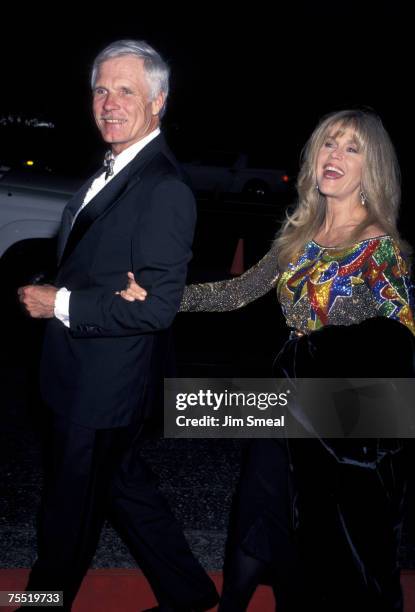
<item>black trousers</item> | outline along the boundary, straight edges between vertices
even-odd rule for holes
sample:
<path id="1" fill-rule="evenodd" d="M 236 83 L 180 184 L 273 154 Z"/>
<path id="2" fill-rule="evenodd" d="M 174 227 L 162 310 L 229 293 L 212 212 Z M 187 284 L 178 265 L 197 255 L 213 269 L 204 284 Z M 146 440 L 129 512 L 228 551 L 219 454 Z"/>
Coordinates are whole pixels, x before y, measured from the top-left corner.
<path id="1" fill-rule="evenodd" d="M 179 525 L 157 487 L 155 478 L 140 456 L 142 424 L 138 423 L 125 428 L 102 430 L 89 429 L 72 423 L 55 420 L 52 425 L 46 460 L 48 466 L 38 525 L 38 556 L 30 575 L 27 590 L 62 590 L 64 594 L 64 609 L 69 610 L 94 555 L 104 520 L 107 516 L 120 533 L 150 584 L 160 604 L 171 610 L 207 609 L 217 601 L 217 594 L 213 583 L 193 555 Z"/>
<path id="2" fill-rule="evenodd" d="M 305 571 L 295 526 L 299 519 L 294 514 L 296 510 L 296 491 L 293 485 L 292 468 L 286 440 L 278 439 L 252 439 L 245 448 L 240 478 L 233 501 L 225 553 L 224 576 L 224 583 L 221 601 L 220 612 L 244 612 L 259 582 L 273 586 L 278 612 L 302 612 L 310 607 L 310 591 L 306 587 L 308 575 Z"/>

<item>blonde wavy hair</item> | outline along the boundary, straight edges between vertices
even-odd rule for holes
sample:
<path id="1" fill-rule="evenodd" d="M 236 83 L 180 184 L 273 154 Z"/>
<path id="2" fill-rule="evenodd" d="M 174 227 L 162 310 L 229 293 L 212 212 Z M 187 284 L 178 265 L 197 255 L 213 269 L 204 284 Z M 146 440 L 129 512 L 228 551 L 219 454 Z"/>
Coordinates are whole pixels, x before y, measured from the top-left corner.
<path id="1" fill-rule="evenodd" d="M 278 255 L 278 268 L 283 271 L 303 249 L 306 243 L 314 237 L 323 224 L 326 213 L 326 198 L 317 190 L 316 169 L 317 156 L 327 137 L 333 134 L 333 129 L 340 130 L 350 127 L 354 130 L 354 137 L 364 155 L 361 188 L 367 198 L 365 203 L 367 215 L 363 221 L 354 228 L 344 246 L 348 246 L 360 240 L 366 228 L 373 224 L 380 226 L 384 233 L 394 238 L 404 254 L 409 255 L 411 251 L 410 247 L 399 235 L 397 223 L 400 201 L 400 169 L 392 142 L 379 117 L 372 112 L 361 110 L 345 110 L 327 115 L 320 122 L 303 149 L 301 160 L 301 166 L 297 182 L 298 201 L 292 213 L 287 213 L 286 219 L 275 239 Z"/>

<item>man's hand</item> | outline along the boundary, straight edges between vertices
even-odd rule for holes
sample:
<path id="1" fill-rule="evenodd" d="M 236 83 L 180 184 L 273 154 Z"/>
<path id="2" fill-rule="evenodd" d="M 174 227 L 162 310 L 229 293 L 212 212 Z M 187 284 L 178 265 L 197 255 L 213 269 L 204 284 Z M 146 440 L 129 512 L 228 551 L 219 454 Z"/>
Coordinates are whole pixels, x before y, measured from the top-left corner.
<path id="1" fill-rule="evenodd" d="M 50 318 L 54 317 L 54 311 L 55 299 L 58 289 L 51 285 L 28 285 L 18 289 L 19 300 L 23 305 L 30 316 L 34 318 Z"/>
<path id="2" fill-rule="evenodd" d="M 136 283 L 134 275 L 131 271 L 127 273 L 128 278 L 127 289 L 115 293 L 120 296 L 127 301 L 135 302 L 136 300 L 143 301 L 147 298 L 147 291 L 140 286 Z"/>

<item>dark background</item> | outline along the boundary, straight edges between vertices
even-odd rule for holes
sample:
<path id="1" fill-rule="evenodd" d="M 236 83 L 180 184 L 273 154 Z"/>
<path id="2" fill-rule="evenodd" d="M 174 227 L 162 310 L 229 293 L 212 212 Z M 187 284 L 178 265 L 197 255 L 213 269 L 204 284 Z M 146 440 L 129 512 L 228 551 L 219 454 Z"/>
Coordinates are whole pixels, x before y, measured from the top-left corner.
<path id="1" fill-rule="evenodd" d="M 49 148 L 55 159 L 71 160 L 74 169 L 87 173 L 101 149 L 91 118 L 89 84 L 89 72 L 94 56 L 108 43 L 120 38 L 142 38 L 157 48 L 167 60 L 172 70 L 172 86 L 164 128 L 177 153 L 196 147 L 212 147 L 216 149 L 265 151 L 275 162 L 276 166 L 296 170 L 301 149 L 320 117 L 329 111 L 358 106 L 369 106 L 380 114 L 396 146 L 403 171 L 405 202 L 411 194 L 412 134 L 412 107 L 408 92 L 413 78 L 413 43 L 408 10 L 403 2 L 352 2 L 281 2 L 238 4 L 206 2 L 195 3 L 186 8 L 176 2 L 174 10 L 155 3 L 132 8 L 130 3 L 73 5 L 63 4 L 53 10 L 36 3 L 36 9 L 16 9 L 10 14 L 4 10 L 0 40 L 1 74 L 0 115 L 19 113 L 55 121 L 56 129 Z M 4 128 L 0 133 L 0 158 L 30 155 L 29 145 L 24 152 L 20 139 L 5 135 Z"/>

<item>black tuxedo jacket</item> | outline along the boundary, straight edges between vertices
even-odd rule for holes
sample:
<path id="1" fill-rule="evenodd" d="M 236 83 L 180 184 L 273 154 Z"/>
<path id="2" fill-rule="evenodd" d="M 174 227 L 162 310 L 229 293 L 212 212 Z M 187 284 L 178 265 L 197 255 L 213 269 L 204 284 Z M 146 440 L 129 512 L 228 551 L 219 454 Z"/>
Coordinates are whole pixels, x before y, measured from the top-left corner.
<path id="1" fill-rule="evenodd" d="M 59 268 L 55 285 L 70 289 L 70 330 L 57 319 L 49 320 L 46 329 L 41 366 L 41 388 L 44 399 L 56 414 L 83 425 L 96 428 L 110 428 L 128 425 L 133 419 L 142 417 L 147 404 L 147 392 L 158 375 L 156 364 L 161 363 L 160 355 L 165 343 L 163 338 L 179 307 L 186 279 L 187 265 L 190 259 L 196 214 L 193 194 L 181 179 L 177 164 L 161 135 L 152 141 L 88 203 L 78 216 L 71 231 L 72 219 L 82 203 L 90 181 L 74 196 L 65 209 L 58 241 Z M 148 290 L 146 301 L 127 302 L 114 292 L 126 286 L 126 273 L 133 270 L 140 284 Z"/>

